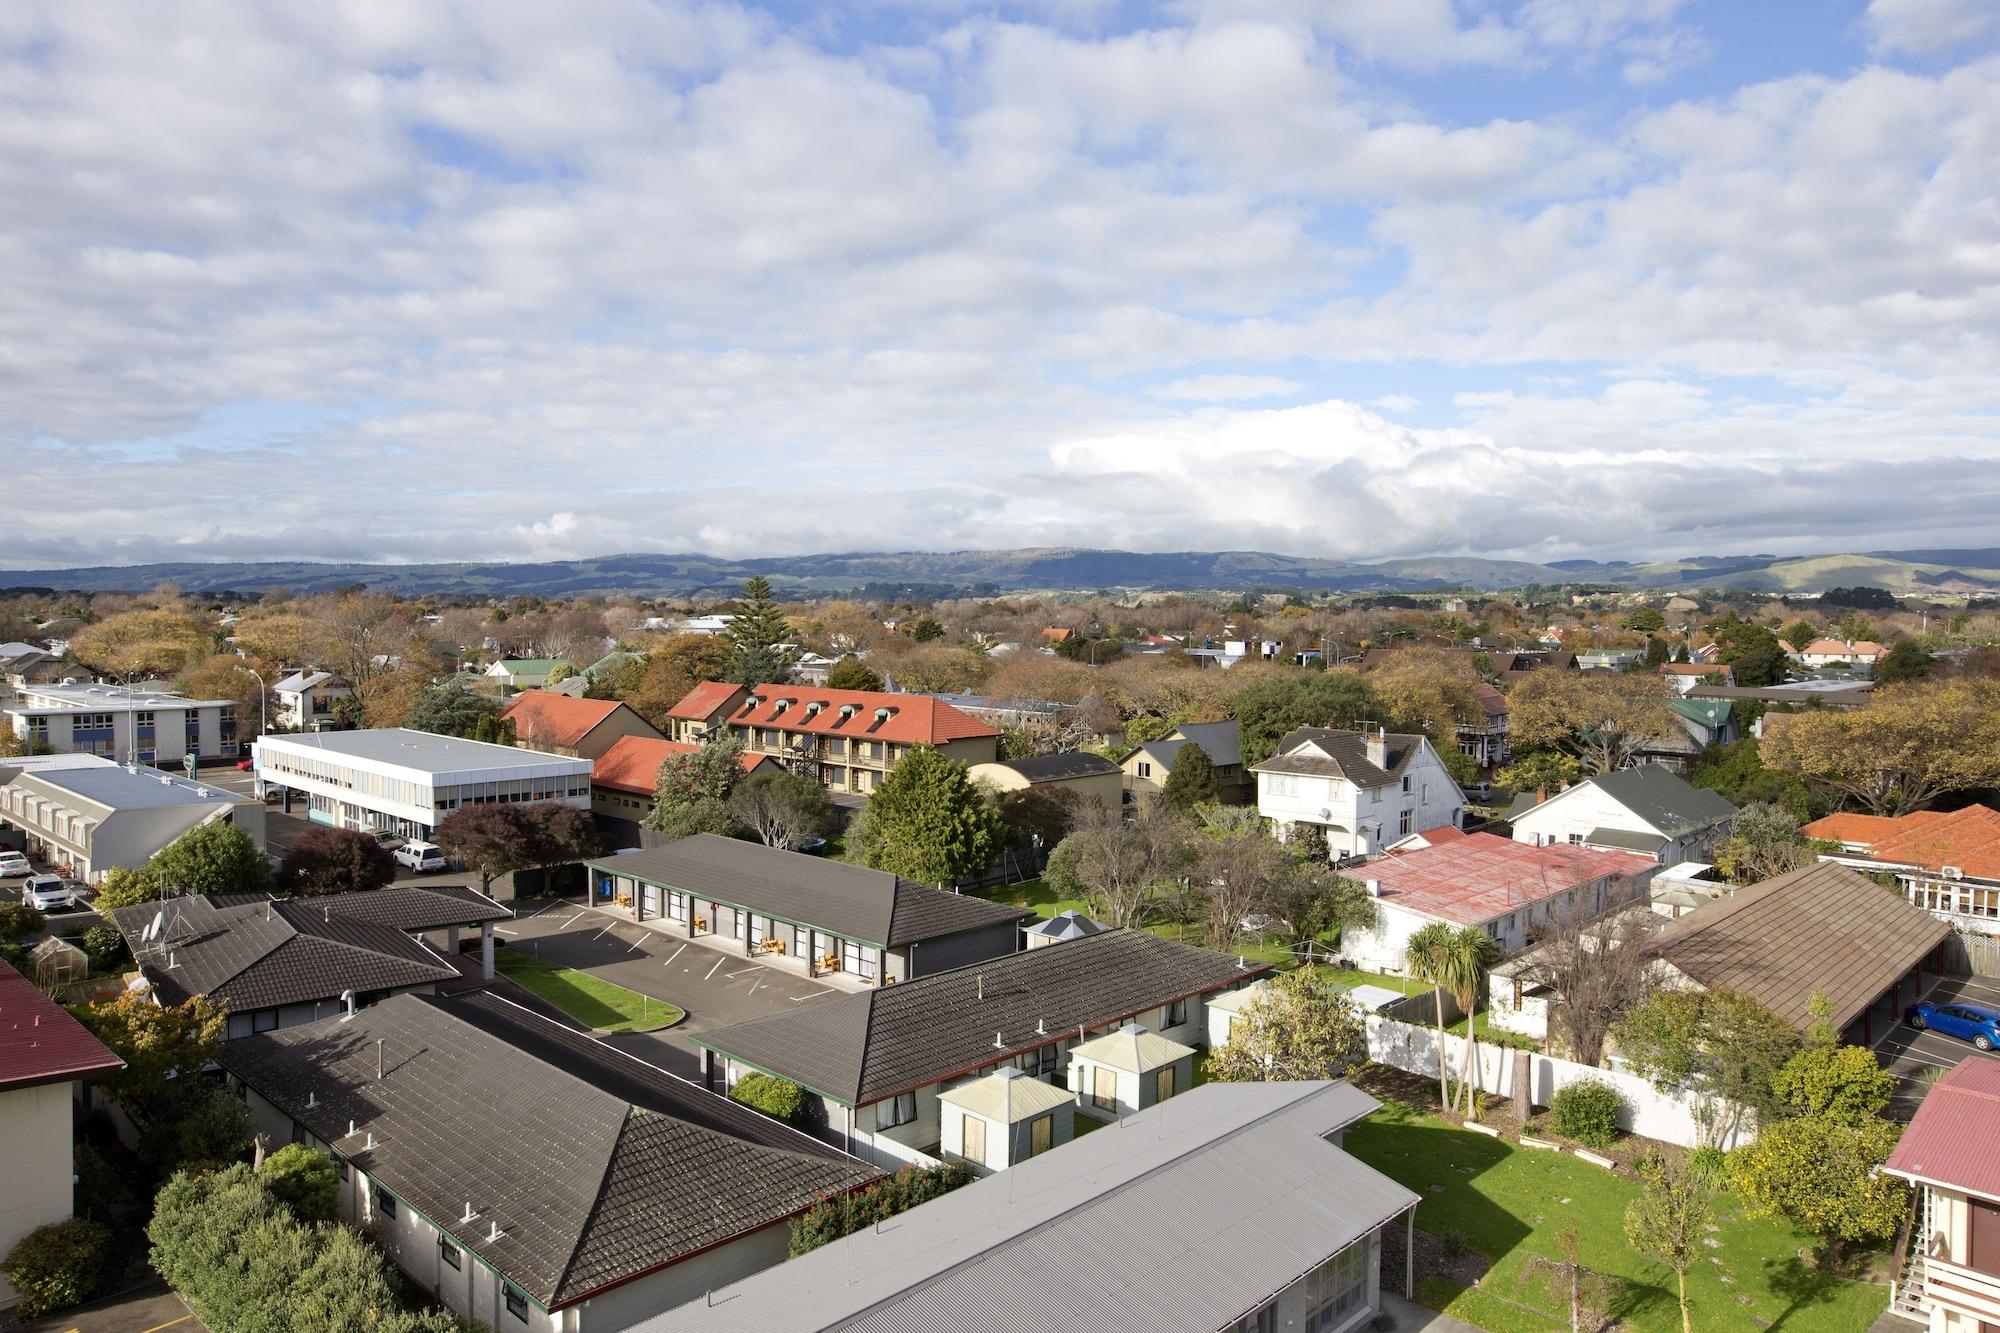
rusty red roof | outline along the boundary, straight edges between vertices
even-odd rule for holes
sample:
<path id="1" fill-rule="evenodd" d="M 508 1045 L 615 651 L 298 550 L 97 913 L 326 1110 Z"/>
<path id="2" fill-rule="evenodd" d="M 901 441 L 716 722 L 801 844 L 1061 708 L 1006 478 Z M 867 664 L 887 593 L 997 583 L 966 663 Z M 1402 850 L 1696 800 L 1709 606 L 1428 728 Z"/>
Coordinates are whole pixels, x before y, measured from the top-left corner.
<path id="1" fill-rule="evenodd" d="M 1485 833 L 1475 833 L 1411 851 L 1391 853 L 1350 873 L 1380 883 L 1382 903 L 1459 924 L 1479 925 L 1604 876 L 1640 873 L 1656 865 L 1652 857 L 1559 844 L 1536 847 Z"/>
<path id="2" fill-rule="evenodd" d="M 733 726 L 751 726 L 826 736 L 845 736 L 868 740 L 934 745 L 965 738 L 998 737 L 999 730 L 934 697 L 918 694 L 830 689 L 796 685 L 763 685 L 745 697 L 721 719 Z M 674 716 L 690 716 L 682 711 L 696 694 L 718 687 L 705 683 L 675 706 Z"/>
<path id="3" fill-rule="evenodd" d="M 696 752 L 699 747 L 691 743 L 634 736 L 620 737 L 602 756 L 593 762 L 592 785 L 649 796 L 655 792 L 660 764 L 669 757 Z M 767 763 L 776 763 L 770 756 L 746 753 L 739 756 L 739 761 L 746 772 L 754 772 Z"/>
<path id="4" fill-rule="evenodd" d="M 1847 814 L 1832 815 L 1804 826 L 1807 835 L 1865 847 L 1868 859 L 1892 865 L 1916 867 L 1938 874 L 1948 865 L 1969 878 L 2000 879 L 2000 811 L 1976 804 L 1952 812 L 1922 811 L 1894 818 Z"/>
<path id="5" fill-rule="evenodd" d="M 0 1090 L 94 1077 L 124 1068 L 124 1062 L 76 1019 L 10 965 L 0 961 Z"/>
<path id="6" fill-rule="evenodd" d="M 731 683 L 710 681 L 697 684 L 669 710 L 669 717 L 692 721 L 706 721 L 724 707 L 732 706 L 745 687 Z"/>
<path id="7" fill-rule="evenodd" d="M 522 743 L 574 748 L 594 729 L 624 706 L 620 701 L 572 697 L 558 692 L 538 689 L 523 691 L 512 700 L 499 716 L 514 723 L 516 739 Z"/>
<path id="8" fill-rule="evenodd" d="M 1914 1181 L 1931 1183 L 1989 1199 L 2000 1199 L 2000 1154 L 1994 1151 L 1995 1136 L 2000 1134 L 2000 1060 L 1973 1054 L 1951 1069 L 1930 1088 L 1884 1167 L 1887 1172 Z"/>

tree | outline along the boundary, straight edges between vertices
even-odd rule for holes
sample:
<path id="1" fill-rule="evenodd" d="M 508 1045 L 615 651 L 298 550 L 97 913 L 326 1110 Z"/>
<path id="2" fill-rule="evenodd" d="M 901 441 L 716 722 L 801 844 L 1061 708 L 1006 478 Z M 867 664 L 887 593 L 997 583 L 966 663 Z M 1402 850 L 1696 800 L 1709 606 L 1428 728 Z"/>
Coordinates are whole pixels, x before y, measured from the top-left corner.
<path id="1" fill-rule="evenodd" d="M 1943 795 L 2000 785 L 2000 680 L 1983 677 L 1905 683 L 1877 690 L 1866 708 L 1804 710 L 1762 741 L 1763 761 L 1837 793 L 1841 800 L 1870 814 L 1896 816 L 1924 808 Z"/>
<path id="2" fill-rule="evenodd" d="M 667 731 L 672 707 L 696 685 L 706 681 L 725 679 L 730 662 L 730 646 L 727 639 L 714 635 L 678 634 L 657 643 L 648 652 L 644 667 L 619 697 L 657 729 Z"/>
<path id="3" fill-rule="evenodd" d="M 1484 721 L 1477 674 L 1463 658 L 1436 648 L 1417 646 L 1397 651 L 1366 677 L 1395 729 L 1426 734 L 1439 750 L 1456 753 L 1456 736 L 1459 725 Z"/>
<path id="4" fill-rule="evenodd" d="M 305 896 L 372 890 L 388 884 L 395 878 L 396 864 L 389 850 L 367 832 L 314 825 L 300 834 L 285 852 L 277 878 L 278 890 L 292 895 Z"/>
<path id="5" fill-rule="evenodd" d="M 1871 678 L 1877 688 L 1924 678 L 1930 675 L 1934 667 L 1933 657 L 1914 641 L 1905 639 L 1896 643 L 1873 665 Z"/>
<path id="6" fill-rule="evenodd" d="M 1060 897 L 1084 900 L 1094 916 L 1115 927 L 1143 925 L 1158 889 L 1182 872 L 1190 862 L 1190 831 L 1180 818 L 1162 803 L 1148 802 L 1138 807 L 1129 821 L 1119 812 L 1091 803 L 1080 816 L 1076 827 L 1053 851 L 1043 875 L 1044 883 Z"/>
<path id="7" fill-rule="evenodd" d="M 1706 747 L 1696 758 L 1689 780 L 1692 785 L 1716 791 L 1740 808 L 1759 802 L 1777 805 L 1800 824 L 1811 817 L 1810 799 L 1804 782 L 1794 774 L 1765 766 L 1759 741 L 1755 736 L 1747 736 L 1726 745 Z"/>
<path id="8" fill-rule="evenodd" d="M 1624 628 L 1652 635 L 1665 627 L 1665 619 L 1658 610 L 1648 607 L 1642 607 L 1630 613 L 1623 618 L 1622 624 Z"/>
<path id="9" fill-rule="evenodd" d="M 163 1095 L 152 1103 L 150 1116 L 141 1132 L 136 1152 L 159 1179 L 181 1169 L 220 1169 L 241 1158 L 250 1150 L 253 1125 L 246 1105 L 217 1084 L 186 1077 L 168 1085 Z"/>
<path id="10" fill-rule="evenodd" d="M 1766 802 L 1754 802 L 1739 809 L 1731 823 L 1731 836 L 1716 849 L 1715 865 L 1733 884 L 1751 885 L 1815 862 L 1821 850 L 1839 851 L 1839 845 L 1804 838 L 1797 819 L 1790 811 Z"/>
<path id="11" fill-rule="evenodd" d="M 1829 1123 L 1858 1126 L 1884 1111 L 1898 1086 L 1894 1075 L 1880 1067 L 1870 1050 L 1841 1044 L 1836 1040 L 1809 1045 L 1791 1058 L 1774 1076 L 1774 1091 L 1785 1109 L 1792 1115 L 1818 1118 Z"/>
<path id="12" fill-rule="evenodd" d="M 932 616 L 923 616 L 916 620 L 908 630 L 909 637 L 918 642 L 928 642 L 943 638 L 945 634 L 944 627 Z"/>
<path id="13" fill-rule="evenodd" d="M 1534 947 L 1522 956 L 1518 979 L 1522 984 L 1545 987 L 1553 994 L 1549 1022 L 1575 1062 L 1593 1066 L 1601 1065 L 1606 1040 L 1615 1024 L 1653 990 L 1649 946 L 1657 917 L 1621 915 L 1592 922 L 1577 914 L 1558 914 L 1536 935 Z"/>
<path id="14" fill-rule="evenodd" d="M 1464 926 L 1452 932 L 1437 960 L 1441 964 L 1429 978 L 1451 992 L 1456 1003 L 1467 1016 L 1466 1051 L 1461 1080 L 1461 1090 L 1464 1113 L 1471 1118 L 1476 1112 L 1475 1088 L 1479 1069 L 1476 1044 L 1477 1012 L 1484 995 L 1488 973 L 1499 957 L 1498 946 L 1482 927 Z"/>
<path id="15" fill-rule="evenodd" d="M 1004 827 L 1007 846 L 1011 848 L 1033 850 L 1056 848 L 1074 829 L 1087 805 L 1102 811 L 1102 804 L 1079 796 L 1076 792 L 1060 787 L 1030 786 L 991 795 Z"/>
<path id="16" fill-rule="evenodd" d="M 742 743 L 728 730 L 716 730 L 693 752 L 669 756 L 661 765 L 656 779 L 654 803 L 643 825 L 676 840 L 703 832 L 734 837 L 744 826 L 729 800 L 745 775 L 741 764 Z"/>
<path id="17" fill-rule="evenodd" d="M 1784 681 L 1789 660 L 1783 645 L 1770 629 L 1752 622 L 1737 622 L 1726 627 L 1718 639 L 1721 649 L 1718 659 L 1732 668 L 1737 686 L 1762 688 Z"/>
<path id="18" fill-rule="evenodd" d="M 1210 1054 L 1209 1077 L 1230 1082 L 1336 1080 L 1367 1059 L 1367 1042 L 1362 1016 L 1350 1000 L 1314 969 L 1299 969 L 1270 978 L 1256 997 L 1246 1002 L 1230 1029 L 1228 1042 Z"/>
<path id="19" fill-rule="evenodd" d="M 495 719 L 503 706 L 499 701 L 491 697 L 473 693 L 459 677 L 447 677 L 425 687 L 401 723 L 407 728 L 439 735 L 471 738 L 483 720 Z"/>
<path id="20" fill-rule="evenodd" d="M 1709 1231 L 1714 1225 L 1713 1188 L 1703 1177 L 1684 1163 L 1670 1162 L 1655 1156 L 1642 1171 L 1642 1192 L 1628 1204 L 1624 1220 L 1625 1239 L 1632 1249 L 1660 1260 L 1675 1272 L 1683 1333 L 1692 1333 L 1691 1307 L 1687 1290 L 1687 1274 L 1703 1256 Z"/>
<path id="21" fill-rule="evenodd" d="M 198 995 L 172 1006 L 154 1004 L 149 996 L 124 993 L 111 1000 L 71 1008 L 78 1020 L 125 1062 L 125 1068 L 108 1079 L 106 1089 L 125 1106 L 142 1109 L 174 1080 L 192 1077 L 219 1053 L 227 1020 L 223 1009 Z"/>
<path id="22" fill-rule="evenodd" d="M 735 787 L 728 799 L 728 809 L 736 819 L 766 845 L 782 849 L 794 849 L 808 839 L 827 836 L 837 822 L 836 811 L 825 790 L 813 778 L 782 770 L 746 778 Z"/>
<path id="23" fill-rule="evenodd" d="M 791 638 L 789 623 L 776 602 L 768 581 L 761 574 L 746 580 L 739 610 L 729 624 L 726 634 L 730 647 L 730 659 L 724 678 L 738 684 L 749 686 L 788 682 L 793 659 L 790 650 L 778 646 Z"/>
<path id="24" fill-rule="evenodd" d="M 588 811 L 550 802 L 524 804 L 491 804 L 462 806 L 437 823 L 433 839 L 443 852 L 459 859 L 481 876 L 481 892 L 487 891 L 495 878 L 522 870 L 569 863 L 594 854 L 599 841 Z"/>
<path id="25" fill-rule="evenodd" d="M 1822 635 L 1820 629 L 1810 622 L 1802 619 L 1797 619 L 1785 625 L 1779 632 L 1779 639 L 1795 650 L 1802 651 Z"/>
<path id="26" fill-rule="evenodd" d="M 1162 799 L 1174 809 L 1185 812 L 1193 810 L 1197 805 L 1212 804 L 1219 799 L 1219 790 L 1212 760 L 1200 745 L 1190 742 L 1180 746 L 1173 758 L 1173 763 L 1162 791 Z"/>
<path id="27" fill-rule="evenodd" d="M 1455 1106 L 1447 1057 L 1443 998 L 1454 977 L 1452 955 L 1455 945 L 1453 928 L 1443 921 L 1432 921 L 1415 931 L 1405 944 L 1405 971 L 1413 978 L 1430 984 L 1433 989 L 1436 1023 L 1436 1041 L 1441 1108 L 1448 1110 Z"/>
<path id="28" fill-rule="evenodd" d="M 1574 1223 L 1558 1233 L 1556 1239 L 1561 1253 L 1556 1257 L 1531 1255 L 1523 1269 L 1523 1280 L 1530 1276 L 1552 1277 L 1567 1291 L 1570 1333 L 1582 1333 L 1605 1326 L 1601 1317 L 1610 1303 L 1614 1283 L 1581 1262 L 1579 1230 Z M 1592 1320 L 1586 1325 L 1587 1314 Z"/>
<path id="29" fill-rule="evenodd" d="M 844 655 L 829 668 L 826 683 L 828 688 L 835 689 L 873 692 L 881 690 L 883 683 L 879 675 L 864 664 L 857 655 L 850 653 Z"/>
<path id="30" fill-rule="evenodd" d="M 1660 677 L 1643 673 L 1598 674 L 1545 669 L 1532 672 L 1515 687 L 1509 697 L 1509 726 L 1514 742 L 1526 748 L 1553 748 L 1575 756 L 1592 773 L 1613 772 L 1625 766 L 1650 740 L 1668 735 L 1675 724 L 1671 708 L 1672 688 Z"/>
<path id="31" fill-rule="evenodd" d="M 1901 1180 L 1880 1172 L 1901 1133 L 1900 1127 L 1874 1115 L 1850 1124 L 1808 1114 L 1763 1126 L 1756 1140 L 1729 1153 L 1728 1177 L 1732 1188 L 1755 1206 L 1755 1214 L 1780 1214 L 1821 1238 L 1834 1259 L 1844 1244 L 1880 1243 L 1893 1236 L 1906 1211 L 1907 1187 Z"/>
<path id="32" fill-rule="evenodd" d="M 121 612 L 78 630 L 70 636 L 67 658 L 113 676 L 174 676 L 209 654 L 214 644 L 209 630 L 199 621 L 179 610 L 152 609 Z"/>
<path id="33" fill-rule="evenodd" d="M 1266 834 L 1255 810 L 1247 807 L 1209 806 L 1198 809 L 1198 835 L 1195 839 L 1190 891 L 1201 912 L 1206 946 L 1225 950 L 1235 942 L 1247 917 L 1283 912 L 1301 876 L 1310 869 L 1298 855 Z"/>
<path id="34" fill-rule="evenodd" d="M 1301 727 L 1351 727 L 1362 721 L 1382 722 L 1386 715 L 1369 682 L 1358 672 L 1342 668 L 1316 672 L 1290 672 L 1257 680 L 1240 691 L 1234 699 L 1243 761 L 1247 766 L 1271 757 L 1284 734 Z"/>
<path id="35" fill-rule="evenodd" d="M 153 901 L 161 897 L 163 888 L 160 876 L 148 867 L 134 867 L 117 866 L 110 869 L 98 883 L 94 907 L 101 912 Z"/>
<path id="36" fill-rule="evenodd" d="M 359 691 L 376 677 L 394 669 L 396 661 L 422 647 L 417 610 L 390 595 L 353 590 L 313 600 L 308 609 L 315 624 L 318 650 L 314 655 L 322 664 L 348 680 Z"/>
<path id="37" fill-rule="evenodd" d="M 1545 792 L 1553 794 L 1584 777 L 1583 764 L 1573 756 L 1554 750 L 1543 749 L 1526 751 L 1517 755 L 1514 761 L 1498 770 L 1496 776 L 1500 784 L 1516 792 Z"/>
<path id="38" fill-rule="evenodd" d="M 332 1222 L 337 1219 L 340 1179 L 338 1167 L 329 1155 L 294 1142 L 281 1148 L 264 1161 L 258 1176 L 265 1188 L 274 1198 L 288 1206 L 298 1220 L 305 1223 Z"/>
<path id="39" fill-rule="evenodd" d="M 910 748 L 872 795 L 859 831 L 859 857 L 863 864 L 922 883 L 939 884 L 977 875 L 990 865 L 1002 844 L 1002 827 L 997 811 L 967 775 L 965 767 L 928 745 Z"/>
<path id="40" fill-rule="evenodd" d="M 1737 992 L 1662 990 L 1628 1013 L 1615 1028 L 1619 1051 L 1656 1090 L 1690 1097 L 1706 1146 L 1726 1147 L 1747 1116 L 1755 1116 L 1761 1129 L 1782 1110 L 1774 1089 L 1774 1075 L 1801 1047 L 1800 1035 L 1792 1026 Z"/>
<path id="41" fill-rule="evenodd" d="M 196 895 L 260 892 L 267 886 L 270 872 L 267 857 L 248 833 L 228 821 L 212 820 L 185 831 L 148 861 L 145 870 L 178 892 Z"/>

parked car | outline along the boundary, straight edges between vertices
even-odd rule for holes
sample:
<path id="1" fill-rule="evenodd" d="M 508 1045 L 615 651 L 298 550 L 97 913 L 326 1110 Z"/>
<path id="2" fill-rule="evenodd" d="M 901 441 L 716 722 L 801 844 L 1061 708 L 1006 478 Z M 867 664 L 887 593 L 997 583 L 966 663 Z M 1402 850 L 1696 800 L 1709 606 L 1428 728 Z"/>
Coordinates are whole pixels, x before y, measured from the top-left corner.
<path id="1" fill-rule="evenodd" d="M 72 908 L 80 905 L 78 890 L 80 886 L 55 874 L 44 873 L 31 876 L 23 885 L 21 899 L 24 905 L 43 912 Z"/>
<path id="2" fill-rule="evenodd" d="M 32 873 L 32 865 L 23 853 L 16 851 L 0 851 L 0 877 L 26 876 Z"/>
<path id="3" fill-rule="evenodd" d="M 1906 1011 L 1906 1020 L 1912 1027 L 1930 1030 L 1971 1042 L 1980 1051 L 1991 1051 L 2000 1045 L 2000 1013 L 1990 1008 L 1962 1003 L 1938 1004 L 1919 1002 Z"/>
<path id="4" fill-rule="evenodd" d="M 406 840 L 400 836 L 386 829 L 373 829 L 368 832 L 379 845 L 392 852 L 405 844 Z"/>
<path id="5" fill-rule="evenodd" d="M 400 864 L 419 873 L 443 873 L 449 866 L 441 850 L 436 846 L 427 842 L 409 841 L 395 848 L 391 855 Z"/>
<path id="6" fill-rule="evenodd" d="M 240 771 L 253 771 L 255 764 L 254 758 L 245 758 L 237 761 L 236 768 Z"/>
<path id="7" fill-rule="evenodd" d="M 1495 787 L 1489 782 L 1481 781 L 1470 784 L 1463 788 L 1463 794 L 1470 801 L 1481 803 L 1489 803 L 1493 800 L 1495 793 Z"/>

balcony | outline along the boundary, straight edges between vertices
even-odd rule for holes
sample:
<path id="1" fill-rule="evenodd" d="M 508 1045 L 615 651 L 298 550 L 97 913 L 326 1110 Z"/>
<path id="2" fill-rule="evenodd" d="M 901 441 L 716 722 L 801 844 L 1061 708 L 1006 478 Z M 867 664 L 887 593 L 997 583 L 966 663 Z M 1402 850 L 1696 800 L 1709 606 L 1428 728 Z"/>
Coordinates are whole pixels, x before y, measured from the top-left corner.
<path id="1" fill-rule="evenodd" d="M 1922 1304 L 1952 1311 L 1970 1319 L 1987 1323 L 2000 1323 L 2000 1275 L 1989 1274 L 1935 1257 L 1924 1257 L 1917 1266 L 1911 1284 L 1916 1289 L 1913 1293 Z"/>

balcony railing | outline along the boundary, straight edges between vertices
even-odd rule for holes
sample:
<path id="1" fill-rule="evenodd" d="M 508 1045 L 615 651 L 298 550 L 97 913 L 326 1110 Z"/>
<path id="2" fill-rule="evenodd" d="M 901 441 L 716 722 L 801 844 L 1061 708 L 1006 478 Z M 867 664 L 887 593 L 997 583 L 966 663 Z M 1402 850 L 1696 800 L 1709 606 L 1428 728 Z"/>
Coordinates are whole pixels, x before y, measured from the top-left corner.
<path id="1" fill-rule="evenodd" d="M 1926 1256 L 1920 1262 L 1913 1285 L 1920 1286 L 1920 1299 L 1924 1304 L 1948 1309 L 1985 1323 L 2000 1323 L 2000 1275 L 1989 1274 L 1938 1258 Z"/>

